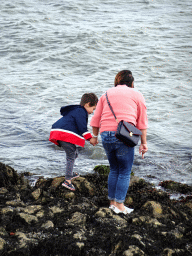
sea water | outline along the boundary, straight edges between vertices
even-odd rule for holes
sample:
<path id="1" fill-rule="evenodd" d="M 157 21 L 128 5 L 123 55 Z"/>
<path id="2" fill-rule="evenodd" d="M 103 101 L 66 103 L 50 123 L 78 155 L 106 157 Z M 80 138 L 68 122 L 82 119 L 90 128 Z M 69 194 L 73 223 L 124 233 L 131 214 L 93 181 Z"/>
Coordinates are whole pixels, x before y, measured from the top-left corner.
<path id="1" fill-rule="evenodd" d="M 76 1 L 24 0 L 0 0 L 0 56 L 1 60 L 0 73 L 0 84 L 1 88 L 0 101 L 1 106 L 0 117 L 0 161 L 13 167 L 19 172 L 28 171 L 40 176 L 49 177 L 64 175 L 65 169 L 65 155 L 64 151 L 48 141 L 51 126 L 60 116 L 60 107 L 69 104 L 79 104 L 81 96 L 86 92 L 93 92 L 99 97 L 108 89 L 114 86 L 114 77 L 120 70 L 127 69 L 131 70 L 135 79 L 135 88 L 141 92 L 145 97 L 149 122 L 148 135 L 148 150 L 143 160 L 138 152 L 138 145 L 135 149 L 135 157 L 133 170 L 135 174 L 157 184 L 161 181 L 170 179 L 192 185 L 192 70 L 191 66 L 192 54 L 192 6 L 189 0 L 178 1 L 152 0 L 124 0 L 120 1 L 110 0 L 80 0 Z M 108 164 L 99 136 L 99 144 L 93 148 L 87 141 L 85 148 L 81 148 L 74 169 L 82 174 L 92 173 L 95 165 Z"/>

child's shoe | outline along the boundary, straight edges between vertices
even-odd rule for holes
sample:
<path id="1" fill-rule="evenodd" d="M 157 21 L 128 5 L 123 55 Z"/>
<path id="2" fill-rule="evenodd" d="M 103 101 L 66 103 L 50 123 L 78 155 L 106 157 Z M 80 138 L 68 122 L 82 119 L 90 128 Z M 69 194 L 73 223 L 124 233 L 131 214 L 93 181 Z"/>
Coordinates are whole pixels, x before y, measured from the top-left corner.
<path id="1" fill-rule="evenodd" d="M 62 186 L 63 186 L 73 191 L 75 191 L 75 188 L 71 182 L 71 184 L 65 180 L 63 184 L 62 182 Z"/>
<path id="2" fill-rule="evenodd" d="M 80 175 L 76 172 L 74 173 L 73 174 L 73 175 L 71 179 L 71 180 L 79 177 Z"/>

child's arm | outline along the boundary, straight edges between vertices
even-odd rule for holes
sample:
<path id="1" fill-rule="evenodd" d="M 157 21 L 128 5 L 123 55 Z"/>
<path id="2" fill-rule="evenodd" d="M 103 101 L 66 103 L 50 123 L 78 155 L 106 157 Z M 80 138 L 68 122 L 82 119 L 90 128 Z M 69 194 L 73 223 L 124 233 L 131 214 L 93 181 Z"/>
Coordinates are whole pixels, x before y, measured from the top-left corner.
<path id="1" fill-rule="evenodd" d="M 83 136 L 85 140 L 90 140 L 92 137 L 91 133 L 88 131 L 87 126 L 87 122 L 88 118 L 85 111 L 82 109 L 78 109 L 75 116 L 75 124 L 81 136 Z"/>
<path id="2" fill-rule="evenodd" d="M 88 141 L 90 141 L 90 145 L 91 144 L 94 146 L 98 144 L 98 139 L 93 137 Z"/>

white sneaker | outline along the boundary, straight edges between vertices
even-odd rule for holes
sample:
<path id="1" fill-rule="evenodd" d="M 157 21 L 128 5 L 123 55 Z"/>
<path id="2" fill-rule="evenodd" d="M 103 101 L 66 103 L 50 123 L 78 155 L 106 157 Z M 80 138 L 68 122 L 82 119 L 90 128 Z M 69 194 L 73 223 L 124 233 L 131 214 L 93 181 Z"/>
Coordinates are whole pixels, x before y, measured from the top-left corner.
<path id="1" fill-rule="evenodd" d="M 109 208 L 113 210 L 116 214 L 122 213 L 121 209 L 120 211 L 116 206 L 113 205 L 110 205 Z"/>
<path id="2" fill-rule="evenodd" d="M 128 214 L 129 214 L 135 210 L 130 208 L 129 208 L 125 206 L 124 205 L 125 209 L 123 212 L 125 215 Z"/>
<path id="3" fill-rule="evenodd" d="M 125 209 L 124 211 L 119 210 L 116 206 L 112 205 L 110 205 L 109 208 L 113 210 L 116 214 L 123 213 L 125 215 L 129 214 L 135 210 L 130 208 L 129 208 L 125 206 L 124 205 Z"/>

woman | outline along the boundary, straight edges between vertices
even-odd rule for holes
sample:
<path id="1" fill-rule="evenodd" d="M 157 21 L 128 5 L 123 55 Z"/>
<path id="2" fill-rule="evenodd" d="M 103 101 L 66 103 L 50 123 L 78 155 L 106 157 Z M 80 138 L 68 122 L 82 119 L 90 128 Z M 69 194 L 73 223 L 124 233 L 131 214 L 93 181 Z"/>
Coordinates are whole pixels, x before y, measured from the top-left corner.
<path id="1" fill-rule="evenodd" d="M 127 214 L 134 210 L 124 206 L 125 199 L 129 186 L 130 177 L 134 156 L 134 147 L 129 147 L 115 137 L 115 132 L 117 128 L 117 123 L 108 105 L 105 94 L 103 94 L 99 100 L 94 115 L 91 120 L 90 124 L 93 130 L 93 146 L 98 143 L 97 137 L 100 130 L 103 146 L 110 164 L 110 171 L 108 179 L 108 198 L 110 201 L 110 208 L 117 213 L 122 213 Z M 134 79 L 130 70 L 123 70 L 118 73 L 115 78 L 115 87 L 108 90 L 107 91 L 108 98 L 118 120 L 123 120 L 133 124 L 142 132 L 141 139 L 141 144 L 139 148 L 139 152 L 143 158 L 148 149 L 147 146 L 147 128 L 148 122 L 144 97 L 141 93 L 133 89 L 134 87 Z"/>

